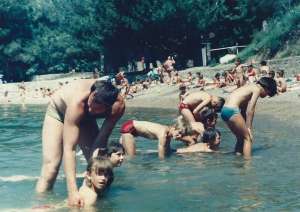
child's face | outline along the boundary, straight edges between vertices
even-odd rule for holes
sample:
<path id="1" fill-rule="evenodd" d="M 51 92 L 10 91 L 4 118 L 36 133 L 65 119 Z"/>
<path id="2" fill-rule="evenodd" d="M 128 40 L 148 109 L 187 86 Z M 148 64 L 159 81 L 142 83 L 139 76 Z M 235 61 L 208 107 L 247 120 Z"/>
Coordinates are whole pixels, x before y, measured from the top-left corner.
<path id="1" fill-rule="evenodd" d="M 91 182 L 96 191 L 100 191 L 104 189 L 105 189 L 106 186 L 108 181 L 108 177 L 104 171 L 100 171 L 97 173 L 94 171 L 92 171 L 90 175 L 91 179 Z"/>
<path id="2" fill-rule="evenodd" d="M 210 148 L 213 150 L 217 150 L 218 149 L 221 142 L 221 137 L 219 133 L 217 133 L 216 136 L 215 142 L 214 140 L 210 145 Z"/>
<path id="3" fill-rule="evenodd" d="M 112 153 L 110 159 L 110 160 L 114 167 L 118 167 L 121 166 L 122 162 L 123 164 L 124 158 L 124 152 L 122 151 L 117 151 L 119 152 Z"/>
<path id="4" fill-rule="evenodd" d="M 181 138 L 183 133 L 182 130 L 177 129 L 173 128 L 175 129 L 172 131 L 171 130 L 172 137 L 173 139 L 177 139 Z"/>
<path id="5" fill-rule="evenodd" d="M 212 117 L 214 118 L 207 119 L 205 127 L 208 128 L 214 128 L 216 124 L 217 120 L 217 117 Z"/>

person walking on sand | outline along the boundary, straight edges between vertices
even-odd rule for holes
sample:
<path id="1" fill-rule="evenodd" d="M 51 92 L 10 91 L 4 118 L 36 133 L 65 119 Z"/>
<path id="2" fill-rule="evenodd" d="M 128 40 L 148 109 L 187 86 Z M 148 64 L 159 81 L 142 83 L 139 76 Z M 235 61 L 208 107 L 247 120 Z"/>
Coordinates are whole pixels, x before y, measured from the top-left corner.
<path id="1" fill-rule="evenodd" d="M 243 154 L 246 159 L 251 157 L 252 146 L 253 140 L 252 125 L 254 114 L 256 104 L 259 97 L 263 98 L 267 96 L 273 97 L 277 92 L 277 86 L 275 80 L 271 78 L 267 77 L 262 77 L 256 84 L 252 84 L 246 85 L 237 89 L 232 92 L 226 100 L 221 112 L 221 117 L 226 123 L 230 129 L 235 135 L 237 140 L 235 148 L 235 152 L 238 154 Z"/>
<path id="2" fill-rule="evenodd" d="M 51 99 L 47 109 L 44 121 L 42 133 L 43 161 L 41 171 L 41 175 L 36 186 L 36 191 L 40 193 L 52 189 L 54 183 L 57 176 L 62 159 L 64 156 L 64 168 L 68 192 L 68 203 L 72 206 L 84 206 L 84 201 L 78 191 L 76 183 L 76 161 L 75 154 L 76 146 L 78 143 L 87 161 L 91 156 L 93 151 L 97 148 L 103 148 L 107 146 L 107 141 L 116 123 L 124 113 L 125 107 L 124 99 L 120 95 L 118 89 L 109 82 L 99 81 L 92 79 L 83 79 L 69 84 L 64 87 L 51 96 Z M 98 129 L 96 118 L 104 118 L 104 121 L 100 129 Z"/>

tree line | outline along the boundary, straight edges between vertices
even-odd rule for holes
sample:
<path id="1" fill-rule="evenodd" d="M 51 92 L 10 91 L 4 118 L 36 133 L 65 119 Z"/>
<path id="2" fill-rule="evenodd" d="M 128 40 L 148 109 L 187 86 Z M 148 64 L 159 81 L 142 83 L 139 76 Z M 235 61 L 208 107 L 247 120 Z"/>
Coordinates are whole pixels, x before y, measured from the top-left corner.
<path id="1" fill-rule="evenodd" d="M 163 59 L 170 54 L 177 54 L 179 62 L 184 64 L 187 59 L 194 59 L 196 64 L 200 64 L 201 43 L 210 42 L 214 48 L 228 45 L 251 43 L 254 33 L 262 29 L 262 22 L 283 14 L 292 7 L 300 2 L 299 0 L 279 0 L 275 1 L 263 0 L 145 0 L 50 0 L 46 1 L 34 0 L 1 0 L 0 5 L 0 72 L 7 81 L 15 81 L 28 80 L 34 74 L 60 73 L 67 72 L 75 68 L 81 71 L 90 71 L 96 67 L 100 67 L 101 59 L 104 55 L 105 73 L 113 73 L 121 66 L 127 66 L 128 62 L 144 57 L 146 61 L 150 62 Z"/>

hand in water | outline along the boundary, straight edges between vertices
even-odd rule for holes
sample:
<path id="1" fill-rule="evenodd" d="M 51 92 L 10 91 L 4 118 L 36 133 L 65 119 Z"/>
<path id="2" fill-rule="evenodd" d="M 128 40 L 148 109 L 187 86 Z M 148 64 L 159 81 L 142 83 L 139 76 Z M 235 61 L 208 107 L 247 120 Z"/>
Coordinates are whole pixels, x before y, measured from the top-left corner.
<path id="1" fill-rule="evenodd" d="M 84 201 L 82 197 L 80 195 L 78 191 L 75 192 L 69 195 L 68 200 L 68 205 L 71 206 L 80 207 L 80 208 L 84 207 Z"/>

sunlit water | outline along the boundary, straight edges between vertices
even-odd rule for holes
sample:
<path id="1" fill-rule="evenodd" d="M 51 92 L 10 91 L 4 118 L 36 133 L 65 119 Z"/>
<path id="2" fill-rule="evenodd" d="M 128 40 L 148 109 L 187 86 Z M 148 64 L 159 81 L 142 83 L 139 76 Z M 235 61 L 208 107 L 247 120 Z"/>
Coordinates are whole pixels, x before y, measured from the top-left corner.
<path id="1" fill-rule="evenodd" d="M 140 151 L 137 157 L 133 160 L 124 162 L 122 167 L 115 169 L 115 180 L 110 189 L 100 201 L 97 206 L 97 211 L 254 211 L 300 211 L 300 145 L 299 126 L 294 126 L 290 123 L 279 122 L 266 115 L 255 114 L 255 141 L 252 161 L 246 161 L 239 157 L 229 154 L 200 154 L 178 155 L 174 154 L 164 160 L 160 161 L 155 153 L 150 153 L 146 150 L 156 150 L 157 144 L 153 141 L 137 138 L 137 146 Z M 41 163 L 41 130 L 45 106 L 27 106 L 26 110 L 18 106 L 0 106 L 0 211 L 6 211 L 28 209 L 41 205 L 53 205 L 62 204 L 67 196 L 64 175 L 61 169 L 53 192 L 43 197 L 36 196 L 34 189 L 37 177 L 39 176 Z M 176 115 L 176 110 L 148 109 L 127 109 L 126 113 L 115 129 L 111 137 L 111 141 L 118 141 L 120 123 L 128 119 L 146 120 L 166 124 L 171 124 Z M 221 120 L 217 125 L 222 134 L 221 150 L 225 152 L 232 151 L 234 146 L 234 138 Z M 79 155 L 78 166 L 78 173 L 82 173 L 85 169 L 86 163 Z M 179 142 L 175 142 L 171 144 L 173 148 L 182 146 Z M 83 180 L 78 179 L 78 186 Z M 64 208 L 57 211 L 68 211 Z"/>

